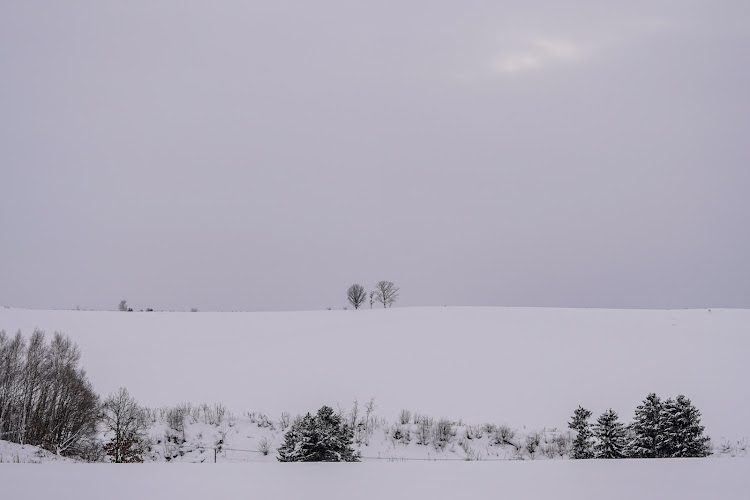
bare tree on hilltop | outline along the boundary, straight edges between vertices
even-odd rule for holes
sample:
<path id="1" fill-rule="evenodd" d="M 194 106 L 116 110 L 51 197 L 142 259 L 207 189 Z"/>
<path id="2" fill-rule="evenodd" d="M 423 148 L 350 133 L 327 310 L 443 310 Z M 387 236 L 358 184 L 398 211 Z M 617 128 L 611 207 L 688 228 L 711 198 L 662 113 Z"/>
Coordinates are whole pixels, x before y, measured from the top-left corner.
<path id="1" fill-rule="evenodd" d="M 375 298 L 378 302 L 382 303 L 384 308 L 391 307 L 393 303 L 395 303 L 398 297 L 399 288 L 389 281 L 381 281 L 377 283 L 375 291 Z"/>
<path id="2" fill-rule="evenodd" d="M 366 301 L 367 294 L 363 286 L 358 284 L 353 284 L 347 291 L 347 296 L 348 300 L 356 310 Z"/>

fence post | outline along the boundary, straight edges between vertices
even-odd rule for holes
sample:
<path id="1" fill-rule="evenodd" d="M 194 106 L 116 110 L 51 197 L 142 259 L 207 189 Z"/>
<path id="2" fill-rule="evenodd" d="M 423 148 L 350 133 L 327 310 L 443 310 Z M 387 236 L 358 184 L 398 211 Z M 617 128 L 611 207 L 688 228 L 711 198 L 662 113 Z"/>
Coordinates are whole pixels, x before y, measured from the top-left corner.
<path id="1" fill-rule="evenodd" d="M 217 459 L 217 451 L 216 447 L 213 448 L 214 452 L 214 463 L 216 463 Z"/>

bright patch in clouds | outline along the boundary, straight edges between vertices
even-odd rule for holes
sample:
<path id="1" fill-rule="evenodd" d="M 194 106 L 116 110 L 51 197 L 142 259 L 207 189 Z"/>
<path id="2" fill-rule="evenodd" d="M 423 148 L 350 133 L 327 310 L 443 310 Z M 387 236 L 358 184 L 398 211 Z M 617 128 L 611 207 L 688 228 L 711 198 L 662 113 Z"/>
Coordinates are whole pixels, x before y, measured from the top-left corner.
<path id="1" fill-rule="evenodd" d="M 509 74 L 516 74 L 531 70 L 538 69 L 544 66 L 557 62 L 571 61 L 579 58 L 581 54 L 581 49 L 576 45 L 571 42 L 564 40 L 545 39 L 535 39 L 531 44 L 531 48 L 511 53 L 498 60 L 495 65 L 501 72 Z"/>

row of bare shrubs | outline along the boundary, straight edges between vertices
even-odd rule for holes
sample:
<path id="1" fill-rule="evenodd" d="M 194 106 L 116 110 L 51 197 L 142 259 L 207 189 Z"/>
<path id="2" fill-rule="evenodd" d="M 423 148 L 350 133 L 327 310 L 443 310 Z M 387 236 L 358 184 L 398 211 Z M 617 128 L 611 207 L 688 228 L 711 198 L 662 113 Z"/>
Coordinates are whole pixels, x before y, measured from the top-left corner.
<path id="1" fill-rule="evenodd" d="M 489 423 L 478 425 L 466 425 L 461 421 L 455 422 L 445 418 L 435 419 L 429 416 L 403 409 L 398 416 L 396 423 L 389 425 L 385 419 L 375 415 L 375 404 L 372 398 L 362 408 L 355 398 L 353 406 L 349 411 L 339 408 L 339 413 L 353 430 L 353 442 L 360 446 L 368 446 L 376 430 L 382 429 L 385 437 L 390 439 L 393 444 L 409 445 L 413 439 L 417 445 L 432 445 L 436 451 L 455 450 L 456 444 L 463 450 L 467 460 L 479 460 L 481 456 L 472 443 L 485 439 L 483 446 L 510 449 L 514 458 L 561 457 L 570 454 L 571 436 L 569 432 L 560 433 L 556 430 L 527 433 L 524 437 L 517 437 L 517 431 L 506 425 L 497 425 Z M 192 405 L 188 404 L 144 410 L 150 423 L 163 422 L 173 431 L 182 434 L 182 439 L 178 441 L 174 435 L 167 436 L 167 443 L 181 444 L 185 442 L 185 425 L 201 423 L 218 426 L 223 430 L 215 446 L 220 449 L 224 444 L 227 426 L 233 427 L 238 419 L 221 404 Z M 293 418 L 290 413 L 284 411 L 276 422 L 262 412 L 248 411 L 242 415 L 248 421 L 270 431 L 285 430 L 302 420 L 302 415 L 297 415 Z M 258 451 L 266 455 L 271 451 L 271 440 L 263 435 L 258 442 Z"/>
<path id="2" fill-rule="evenodd" d="M 414 439 L 418 445 L 431 445 L 438 451 L 443 450 L 459 435 L 457 442 L 464 451 L 469 461 L 479 459 L 479 454 L 472 447 L 471 442 L 487 438 L 487 446 L 508 447 L 514 450 L 516 458 L 535 458 L 543 455 L 549 458 L 561 457 L 569 454 L 571 445 L 571 433 L 554 430 L 529 433 L 522 439 L 516 437 L 517 432 L 508 426 L 488 423 L 477 425 L 465 425 L 461 422 L 455 422 L 442 418 L 438 420 L 402 409 L 395 424 L 390 429 L 390 437 L 394 445 L 398 443 L 406 446 Z M 462 431 L 459 436 L 460 427 Z"/>
<path id="3" fill-rule="evenodd" d="M 210 425 L 218 425 L 225 421 L 227 421 L 231 427 L 236 423 L 236 417 L 230 412 L 228 412 L 225 406 L 219 403 L 209 405 L 205 403 L 200 405 L 193 405 L 190 403 L 184 403 L 171 407 L 165 406 L 157 408 L 143 408 L 148 422 L 153 423 L 161 421 L 165 422 L 172 428 L 182 432 L 185 422 L 195 424 L 200 422 Z"/>

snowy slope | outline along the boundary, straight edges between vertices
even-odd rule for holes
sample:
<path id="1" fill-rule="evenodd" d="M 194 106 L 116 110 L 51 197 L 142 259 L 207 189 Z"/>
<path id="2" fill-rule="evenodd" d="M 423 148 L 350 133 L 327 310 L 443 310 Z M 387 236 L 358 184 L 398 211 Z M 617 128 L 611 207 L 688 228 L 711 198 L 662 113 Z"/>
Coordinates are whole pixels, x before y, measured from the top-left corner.
<path id="1" fill-rule="evenodd" d="M 35 446 L 27 445 L 23 445 L 6 441 L 0 439 L 0 463 L 4 464 L 11 463 L 32 463 L 65 462 L 74 463 L 75 461 L 69 458 L 61 457 Z"/>
<path id="2" fill-rule="evenodd" d="M 368 420 L 369 431 L 358 425 L 355 434 L 354 449 L 360 453 L 363 462 L 380 461 L 498 461 L 521 460 L 564 460 L 568 458 L 573 434 L 566 428 L 521 429 L 506 427 L 507 434 L 503 440 L 497 425 L 489 424 L 473 424 L 466 422 L 450 422 L 450 432 L 440 440 L 435 434 L 437 419 L 425 431 L 413 419 L 407 424 L 375 417 Z M 213 424 L 207 423 L 205 413 L 193 409 L 192 416 L 186 417 L 179 429 L 167 424 L 168 419 L 160 417 L 165 412 L 149 410 L 148 446 L 144 461 L 153 462 L 227 463 L 240 462 L 275 462 L 287 429 L 278 422 L 252 415 L 227 415 Z M 722 439 L 712 442 L 712 459 L 747 458 L 750 440 L 744 438 L 735 440 Z M 261 448 L 263 442 L 268 444 L 265 454 Z M 101 441 L 107 441 L 110 437 L 104 434 Z M 535 445 L 528 442 L 533 440 L 537 441 Z M 345 411 L 345 415 L 351 415 L 350 411 Z"/>
<path id="3" fill-rule="evenodd" d="M 598 415 L 610 406 L 629 422 L 635 408 L 652 390 L 664 398 L 685 393 L 702 412 L 707 433 L 714 439 L 739 439 L 750 431 L 750 310 L 591 310 L 524 308 L 399 308 L 383 310 L 252 313 L 94 312 L 0 309 L 0 329 L 61 331 L 73 338 L 83 350 L 82 362 L 97 391 L 104 395 L 124 385 L 142 405 L 156 407 L 184 402 L 221 402 L 238 415 L 246 411 L 262 411 L 276 420 L 283 410 L 293 414 L 314 411 L 324 404 L 349 408 L 355 396 L 363 403 L 374 396 L 378 415 L 392 422 L 401 408 L 473 423 L 505 423 L 522 430 L 564 426 L 579 403 Z"/>

